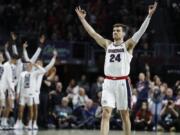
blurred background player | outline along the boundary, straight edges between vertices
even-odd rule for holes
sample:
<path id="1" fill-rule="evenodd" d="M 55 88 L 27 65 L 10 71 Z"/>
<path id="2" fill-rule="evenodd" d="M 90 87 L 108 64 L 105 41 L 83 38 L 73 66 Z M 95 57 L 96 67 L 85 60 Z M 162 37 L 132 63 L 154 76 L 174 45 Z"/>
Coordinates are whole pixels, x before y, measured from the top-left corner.
<path id="1" fill-rule="evenodd" d="M 15 92 L 15 86 L 17 82 L 16 77 L 16 63 L 19 58 L 18 56 L 14 54 L 14 56 L 13 54 L 11 60 L 6 62 L 4 65 L 4 73 L 5 77 L 4 86 L 6 99 L 6 103 L 2 119 L 2 127 L 7 128 L 9 128 L 7 121 L 10 113 L 12 110 L 14 106 Z"/>
<path id="2" fill-rule="evenodd" d="M 33 111 L 33 100 L 36 87 L 37 79 L 36 79 L 38 75 L 46 73 L 45 72 L 45 70 L 39 66 L 34 65 L 35 66 L 39 69 L 37 70 L 33 70 L 33 65 L 31 62 L 27 62 L 27 71 L 22 72 L 20 76 L 20 78 L 18 82 L 17 91 L 18 96 L 19 94 L 19 108 L 18 119 L 15 125 L 14 124 L 14 129 L 21 129 L 23 128 L 23 124 L 22 121 L 24 109 L 25 105 L 28 105 L 29 111 L 29 120 L 28 124 L 27 129 L 31 130 L 32 129 Z"/>
<path id="3" fill-rule="evenodd" d="M 37 82 L 36 86 L 37 86 L 35 90 L 34 96 L 33 109 L 34 114 L 33 117 L 33 129 L 37 130 L 38 128 L 37 124 L 38 110 L 38 106 L 40 102 L 39 99 L 40 92 L 42 81 L 44 74 L 48 72 L 54 65 L 56 61 L 57 53 L 54 49 L 53 53 L 53 57 L 50 62 L 47 66 L 43 67 L 43 61 L 41 60 L 40 59 L 36 61 L 36 65 L 40 66 L 40 67 L 44 68 L 45 72 L 45 73 L 38 76 L 37 76 L 36 80 Z M 38 68 L 33 69 L 36 71 L 37 69 Z"/>
<path id="4" fill-rule="evenodd" d="M 34 99 L 33 102 L 33 113 L 34 111 L 33 120 L 33 129 L 38 129 L 37 123 L 38 109 L 39 100 L 39 96 L 42 80 L 44 74 L 39 75 L 36 79 L 37 79 L 37 89 L 34 91 L 36 91 L 34 96 L 33 99 Z M 43 68 L 42 65 L 43 67 L 43 61 L 40 59 L 39 58 L 36 62 L 36 59 L 33 58 L 37 52 L 38 56 L 41 51 L 41 48 L 39 47 L 34 55 L 31 59 L 29 57 L 26 49 L 28 46 L 27 42 L 26 41 L 23 45 L 23 51 L 24 57 L 26 61 L 32 61 L 30 62 L 35 63 Z M 57 53 L 55 50 L 53 53 L 54 55 L 50 62 L 44 69 L 46 72 L 54 66 L 57 54 Z M 44 44 L 45 42 L 45 35 L 41 35 L 39 40 L 40 44 Z M 34 70 L 38 69 L 34 67 L 33 70 Z"/>

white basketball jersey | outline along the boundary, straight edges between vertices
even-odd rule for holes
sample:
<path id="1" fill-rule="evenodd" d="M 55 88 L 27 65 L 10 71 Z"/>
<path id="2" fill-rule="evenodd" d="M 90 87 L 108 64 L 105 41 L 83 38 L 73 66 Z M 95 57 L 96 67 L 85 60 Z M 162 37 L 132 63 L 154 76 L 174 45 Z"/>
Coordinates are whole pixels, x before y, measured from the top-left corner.
<path id="1" fill-rule="evenodd" d="M 132 57 L 132 55 L 127 51 L 125 43 L 123 43 L 119 45 L 114 45 L 114 43 L 112 43 L 107 47 L 106 51 L 105 62 L 104 71 L 106 76 L 119 77 L 124 76 L 128 76 L 130 71 L 130 64 Z"/>
<path id="2" fill-rule="evenodd" d="M 4 72 L 4 68 L 3 64 L 0 64 L 0 91 L 3 90 L 4 90 L 4 80 L 5 82 L 4 77 L 5 77 Z"/>

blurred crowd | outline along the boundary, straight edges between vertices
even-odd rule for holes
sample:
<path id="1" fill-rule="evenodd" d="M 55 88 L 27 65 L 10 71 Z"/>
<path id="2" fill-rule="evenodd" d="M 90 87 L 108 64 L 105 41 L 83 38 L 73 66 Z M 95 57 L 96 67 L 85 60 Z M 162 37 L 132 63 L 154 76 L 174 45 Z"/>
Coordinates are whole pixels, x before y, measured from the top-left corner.
<path id="1" fill-rule="evenodd" d="M 36 34 L 42 32 L 46 32 L 49 39 L 54 40 L 82 41 L 86 41 L 89 40 L 87 34 L 85 34 L 83 29 L 78 21 L 77 17 L 74 11 L 75 7 L 79 5 L 83 7 L 87 12 L 87 18 L 91 25 L 100 33 L 106 37 L 111 37 L 112 25 L 115 23 L 120 22 L 125 24 L 131 28 L 131 32 L 130 33 L 135 31 L 138 26 L 142 23 L 144 19 L 147 14 L 147 6 L 154 2 L 151 0 L 147 1 L 141 0 L 138 1 L 134 0 L 88 0 L 90 1 L 82 0 L 60 0 L 25 0 L 27 1 L 19 0 L 7 0 L 0 2 L 0 26 L 1 32 L 6 33 L 10 31 L 14 31 L 18 32 L 22 34 L 27 34 L 31 33 L 31 35 Z M 174 28 L 178 28 L 178 22 L 180 21 L 178 16 L 180 12 L 180 7 L 178 0 L 159 0 L 159 10 L 164 10 L 170 14 L 166 14 L 166 17 L 169 18 L 168 25 L 172 22 L 174 27 L 169 26 L 175 31 L 177 31 Z M 177 34 L 171 32 L 172 36 L 176 36 Z M 152 34 L 156 31 L 152 30 L 150 34 Z M 163 36 L 162 34 L 158 36 Z M 146 38 L 146 35 L 143 37 Z M 164 26 L 164 24 L 161 25 Z"/>

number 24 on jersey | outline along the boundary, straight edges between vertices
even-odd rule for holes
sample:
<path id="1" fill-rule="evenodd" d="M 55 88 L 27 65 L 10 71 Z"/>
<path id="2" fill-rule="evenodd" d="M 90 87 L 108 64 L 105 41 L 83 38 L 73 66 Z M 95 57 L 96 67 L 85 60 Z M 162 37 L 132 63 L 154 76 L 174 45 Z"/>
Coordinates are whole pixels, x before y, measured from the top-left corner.
<path id="1" fill-rule="evenodd" d="M 110 62 L 116 62 L 114 61 L 120 62 L 121 60 L 120 54 L 115 55 L 117 54 L 111 54 L 110 57 Z"/>

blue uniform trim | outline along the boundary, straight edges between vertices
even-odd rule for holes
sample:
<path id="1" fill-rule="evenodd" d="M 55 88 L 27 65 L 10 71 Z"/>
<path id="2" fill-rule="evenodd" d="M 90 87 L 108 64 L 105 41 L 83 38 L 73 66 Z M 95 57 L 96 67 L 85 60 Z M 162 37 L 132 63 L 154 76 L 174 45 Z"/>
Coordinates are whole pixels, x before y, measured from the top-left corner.
<path id="1" fill-rule="evenodd" d="M 126 80 L 126 85 L 127 89 L 128 101 L 128 108 L 131 109 L 131 91 L 130 86 L 127 78 Z"/>

